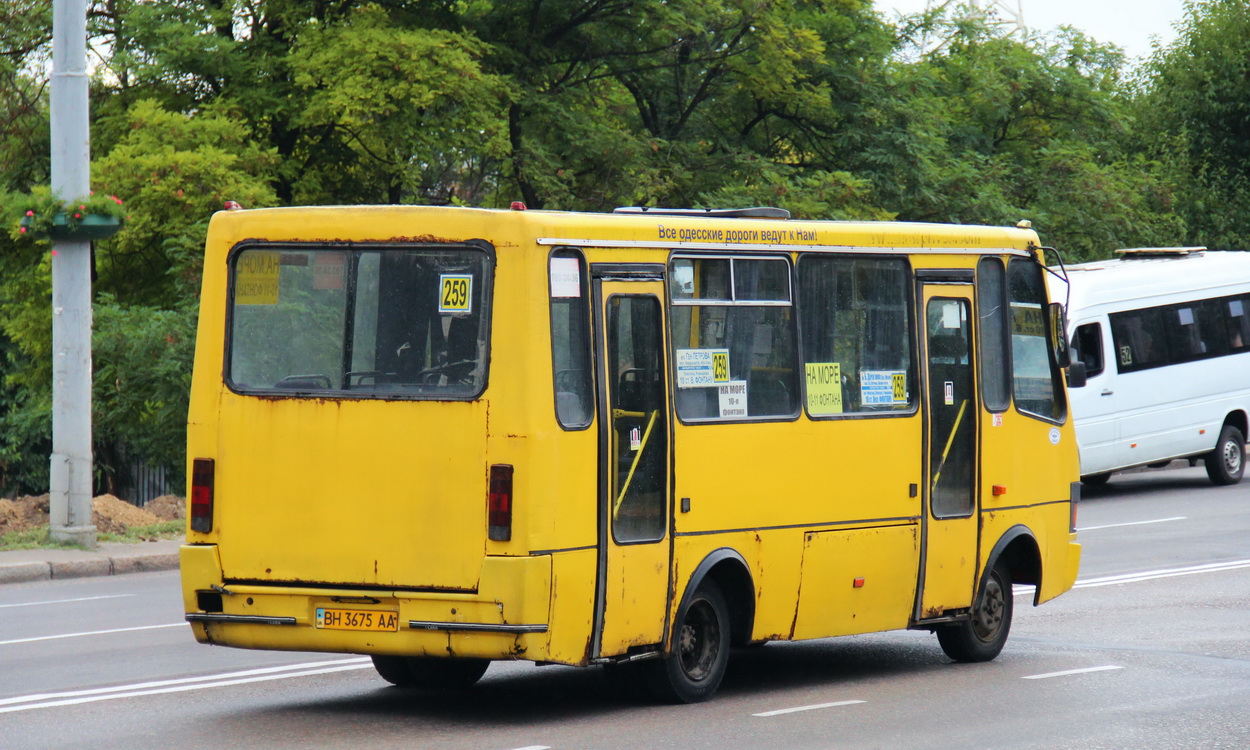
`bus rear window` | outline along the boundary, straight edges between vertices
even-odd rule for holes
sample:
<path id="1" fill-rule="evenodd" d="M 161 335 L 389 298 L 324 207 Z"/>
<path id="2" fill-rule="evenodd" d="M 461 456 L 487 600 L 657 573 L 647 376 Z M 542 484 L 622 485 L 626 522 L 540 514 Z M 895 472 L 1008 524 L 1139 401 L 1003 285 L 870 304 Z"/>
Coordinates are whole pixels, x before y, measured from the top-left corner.
<path id="1" fill-rule="evenodd" d="M 484 251 L 470 247 L 386 247 L 363 249 L 267 246 L 244 249 L 233 257 L 226 382 L 235 391 L 342 397 L 460 399 L 477 397 L 486 385 L 492 259 Z"/>

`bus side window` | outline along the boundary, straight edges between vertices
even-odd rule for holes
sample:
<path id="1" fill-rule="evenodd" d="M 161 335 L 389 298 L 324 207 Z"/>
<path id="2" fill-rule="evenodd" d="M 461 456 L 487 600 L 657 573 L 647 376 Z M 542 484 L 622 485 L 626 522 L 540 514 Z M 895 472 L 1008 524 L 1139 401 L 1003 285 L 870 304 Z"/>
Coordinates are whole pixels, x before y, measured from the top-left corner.
<path id="1" fill-rule="evenodd" d="M 1058 421 L 1065 417 L 1066 409 L 1055 387 L 1059 372 L 1052 356 L 1048 339 L 1045 309 L 1047 302 L 1041 267 L 1032 260 L 1013 258 L 1008 267 L 1008 285 L 1011 314 L 1010 329 L 1012 345 L 1013 397 L 1018 410 L 1027 414 Z"/>
<path id="2" fill-rule="evenodd" d="M 1092 378 L 1104 372 L 1101 324 L 1097 323 L 1090 323 L 1078 326 L 1072 339 L 1073 359 L 1084 363 L 1086 367 L 1086 378 Z"/>
<path id="3" fill-rule="evenodd" d="M 979 261 L 977 271 L 977 302 L 980 321 L 979 332 L 979 348 L 981 363 L 981 383 L 985 407 L 992 412 L 1005 411 L 1011 404 L 1011 370 L 1009 363 L 1010 341 L 1007 334 L 1007 310 L 1005 268 L 1001 259 L 988 257 Z"/>
<path id="4" fill-rule="evenodd" d="M 562 250 L 553 254 L 550 260 L 550 311 L 553 375 L 556 415 L 561 426 L 567 429 L 583 429 L 591 424 L 593 412 L 592 381 L 586 284 L 584 259 L 574 251 Z"/>
<path id="5" fill-rule="evenodd" d="M 817 255 L 801 255 L 798 267 L 803 366 L 806 384 L 806 411 L 811 418 L 837 417 L 846 414 L 909 413 L 916 405 L 915 368 L 911 358 L 911 335 L 910 270 L 905 259 Z"/>
<path id="6" fill-rule="evenodd" d="M 670 263 L 671 339 L 678 370 L 675 405 L 678 416 L 684 420 L 748 419 L 753 418 L 793 418 L 798 411 L 797 357 L 796 353 L 790 267 L 784 258 L 699 258 L 673 258 Z M 687 380 L 682 371 L 687 362 L 710 362 L 719 355 L 727 365 L 714 382 Z M 742 391 L 746 397 L 745 410 L 720 398 L 720 387 Z"/>

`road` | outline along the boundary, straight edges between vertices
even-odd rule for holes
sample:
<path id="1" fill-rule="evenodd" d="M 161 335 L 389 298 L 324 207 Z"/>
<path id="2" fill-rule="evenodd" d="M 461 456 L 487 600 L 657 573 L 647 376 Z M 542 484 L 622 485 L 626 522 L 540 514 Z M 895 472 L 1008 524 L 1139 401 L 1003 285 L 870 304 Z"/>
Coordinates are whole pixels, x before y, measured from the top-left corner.
<path id="1" fill-rule="evenodd" d="M 734 653 L 724 686 L 712 702 L 691 706 L 656 706 L 622 691 L 599 670 L 496 663 L 473 692 L 454 697 L 418 695 L 387 686 L 360 657 L 246 651 L 196 645 L 183 621 L 177 573 L 154 573 L 0 587 L 0 747 L 25 748 L 474 748 L 512 750 L 519 748 L 930 748 L 1250 748 L 1250 481 L 1234 487 L 1213 488 L 1200 467 L 1118 476 L 1106 487 L 1088 491 L 1079 513 L 1085 562 L 1075 590 L 1037 609 L 1026 591 L 1018 593 L 1015 625 L 1006 649 L 995 662 L 977 665 L 952 665 L 929 633 L 901 632 L 768 646 Z"/>

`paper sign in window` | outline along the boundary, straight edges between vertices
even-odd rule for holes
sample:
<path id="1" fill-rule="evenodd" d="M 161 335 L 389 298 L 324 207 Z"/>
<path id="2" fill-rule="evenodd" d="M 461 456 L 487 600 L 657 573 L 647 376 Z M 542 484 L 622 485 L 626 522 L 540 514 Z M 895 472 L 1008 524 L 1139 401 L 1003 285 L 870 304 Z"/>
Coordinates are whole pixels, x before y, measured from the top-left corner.
<path id="1" fill-rule="evenodd" d="M 812 416 L 825 416 L 843 413 L 842 387 L 840 363 L 806 363 L 805 368 L 806 379 L 807 409 Z"/>

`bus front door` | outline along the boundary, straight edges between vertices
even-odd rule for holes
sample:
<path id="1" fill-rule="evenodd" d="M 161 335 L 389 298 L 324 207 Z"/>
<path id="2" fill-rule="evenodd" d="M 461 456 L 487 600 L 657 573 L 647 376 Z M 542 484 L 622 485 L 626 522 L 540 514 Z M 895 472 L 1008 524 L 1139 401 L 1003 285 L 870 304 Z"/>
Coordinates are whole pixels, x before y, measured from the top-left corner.
<path id="1" fill-rule="evenodd" d="M 972 286 L 955 284 L 926 284 L 922 286 L 925 328 L 926 478 L 922 576 L 917 618 L 922 620 L 940 617 L 952 611 L 970 607 L 974 596 L 978 551 L 977 478 L 977 427 L 979 416 L 975 371 Z"/>
<path id="2" fill-rule="evenodd" d="M 659 276 L 642 276 L 636 280 L 595 278 L 596 344 L 599 379 L 599 420 L 600 438 L 598 562 L 593 650 L 595 657 L 609 657 L 649 649 L 663 640 L 667 619 L 670 561 L 669 529 L 670 463 L 670 435 L 665 347 L 664 285 Z"/>

